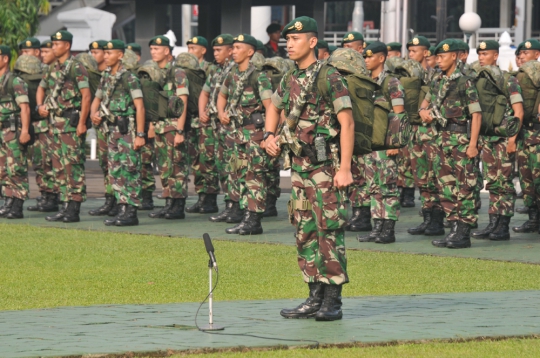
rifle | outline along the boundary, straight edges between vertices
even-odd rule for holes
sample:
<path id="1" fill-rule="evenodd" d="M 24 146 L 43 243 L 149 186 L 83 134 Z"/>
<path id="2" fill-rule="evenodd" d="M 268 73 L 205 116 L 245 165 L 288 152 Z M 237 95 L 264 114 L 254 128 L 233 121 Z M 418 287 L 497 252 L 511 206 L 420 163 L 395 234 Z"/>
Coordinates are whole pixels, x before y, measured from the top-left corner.
<path id="1" fill-rule="evenodd" d="M 230 61 L 227 66 L 222 69 L 224 70 L 220 72 L 216 79 L 214 88 L 210 94 L 209 100 L 207 106 L 208 112 L 210 119 L 212 127 L 215 131 L 217 129 L 215 121 L 218 113 L 217 106 L 217 99 L 224 81 L 232 69 L 236 64 L 234 61 Z"/>
<path id="2" fill-rule="evenodd" d="M 101 101 L 100 106 L 99 114 L 103 119 L 101 123 L 104 130 L 108 132 L 109 128 L 108 127 L 108 122 L 115 125 L 116 121 L 115 116 L 111 113 L 108 107 L 114 91 L 119 80 L 125 71 L 122 67 L 118 71 L 111 79 L 107 87 L 107 91 L 105 93 L 104 99 Z M 102 85 L 105 84 L 103 76 L 102 81 Z"/>
<path id="3" fill-rule="evenodd" d="M 65 82 L 67 75 L 70 71 L 73 61 L 72 59 L 68 59 L 65 70 L 61 72 L 61 76 L 56 83 L 55 87 L 51 93 L 46 97 L 44 103 L 47 109 L 50 113 L 51 121 L 54 114 L 59 117 L 63 115 L 63 110 L 59 106 L 56 100 L 59 94 L 59 93 Z"/>

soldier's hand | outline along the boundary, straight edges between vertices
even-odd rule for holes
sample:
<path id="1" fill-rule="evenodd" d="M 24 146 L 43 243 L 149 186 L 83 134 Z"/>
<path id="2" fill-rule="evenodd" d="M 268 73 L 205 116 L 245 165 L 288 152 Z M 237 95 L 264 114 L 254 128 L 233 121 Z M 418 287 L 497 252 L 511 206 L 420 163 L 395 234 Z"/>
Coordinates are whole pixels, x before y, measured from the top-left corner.
<path id="1" fill-rule="evenodd" d="M 395 156 L 399 154 L 399 149 L 390 149 L 386 151 L 387 156 Z"/>
<path id="2" fill-rule="evenodd" d="M 512 154 L 516 152 L 517 150 L 517 146 L 515 140 L 509 140 L 507 147 L 507 152 L 508 154 Z"/>
<path id="3" fill-rule="evenodd" d="M 203 123 L 208 123 L 210 119 L 210 118 L 207 111 L 206 110 L 200 114 L 200 121 Z"/>
<path id="4" fill-rule="evenodd" d="M 24 145 L 25 144 L 29 142 L 31 138 L 29 133 L 26 130 L 24 133 L 22 130 L 19 138 L 19 142 Z"/>
<path id="5" fill-rule="evenodd" d="M 334 177 L 334 186 L 338 188 L 339 189 L 344 189 L 353 183 L 353 181 L 352 174 L 350 170 L 346 170 L 340 169 L 336 174 Z"/>
<path id="6" fill-rule="evenodd" d="M 475 158 L 478 154 L 478 150 L 476 146 L 469 146 L 466 152 L 467 157 L 470 159 Z"/>
<path id="7" fill-rule="evenodd" d="M 134 146 L 134 150 L 136 150 L 136 151 L 143 147 L 145 144 L 145 139 L 141 137 L 136 137 L 135 139 Z"/>
<path id="8" fill-rule="evenodd" d="M 99 116 L 99 112 L 95 112 L 91 117 L 91 120 L 93 124 L 97 126 L 100 125 L 101 121 L 102 121 L 102 117 Z"/>
<path id="9" fill-rule="evenodd" d="M 81 124 L 80 122 L 77 126 L 76 132 L 78 137 L 80 137 L 85 134 L 87 130 L 86 125 L 83 121 Z"/>
<path id="10" fill-rule="evenodd" d="M 40 106 L 39 107 L 38 112 L 41 117 L 45 117 L 45 118 L 49 116 L 49 112 L 46 105 L 42 105 Z"/>
<path id="11" fill-rule="evenodd" d="M 262 142 L 261 140 L 260 147 L 261 149 L 265 150 L 266 146 L 265 140 L 263 140 Z"/>
<path id="12" fill-rule="evenodd" d="M 265 144 L 265 148 L 264 148 L 269 155 L 273 157 L 275 157 L 279 156 L 281 152 L 281 148 L 279 147 L 277 143 L 279 139 L 279 136 L 275 137 L 272 136 L 268 137 Z"/>
<path id="13" fill-rule="evenodd" d="M 423 110 L 419 112 L 422 121 L 428 124 L 430 124 L 433 120 L 432 116 L 430 115 L 430 111 L 426 109 Z"/>
<path id="14" fill-rule="evenodd" d="M 185 139 L 184 135 L 178 134 L 178 132 L 175 136 L 174 142 L 174 146 L 177 147 L 184 143 Z"/>
<path id="15" fill-rule="evenodd" d="M 227 125 L 230 123 L 230 119 L 228 115 L 224 114 L 225 115 L 221 116 L 220 121 L 222 124 Z"/>

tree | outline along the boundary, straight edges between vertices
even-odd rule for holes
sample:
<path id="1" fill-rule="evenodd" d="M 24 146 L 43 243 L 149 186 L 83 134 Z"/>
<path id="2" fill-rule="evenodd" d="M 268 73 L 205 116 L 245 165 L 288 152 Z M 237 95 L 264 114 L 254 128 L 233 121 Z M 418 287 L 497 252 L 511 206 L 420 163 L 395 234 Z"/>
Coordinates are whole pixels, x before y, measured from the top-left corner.
<path id="1" fill-rule="evenodd" d="M 39 25 L 39 14 L 48 14 L 50 7 L 49 0 L 0 0 L 0 43 L 12 47 L 13 61 L 16 60 L 17 54 L 18 43 L 24 39 L 33 35 L 37 32 Z"/>

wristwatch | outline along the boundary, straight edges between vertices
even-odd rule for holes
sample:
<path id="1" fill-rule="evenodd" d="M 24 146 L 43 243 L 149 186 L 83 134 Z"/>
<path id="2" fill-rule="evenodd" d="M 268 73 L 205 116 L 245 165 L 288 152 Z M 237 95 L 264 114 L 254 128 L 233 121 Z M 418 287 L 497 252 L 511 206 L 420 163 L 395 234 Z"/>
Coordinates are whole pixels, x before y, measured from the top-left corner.
<path id="1" fill-rule="evenodd" d="M 37 113 L 39 110 L 40 105 L 36 105 L 35 110 Z"/>
<path id="2" fill-rule="evenodd" d="M 264 133 L 263 140 L 267 140 L 267 139 L 270 135 L 275 136 L 275 133 L 270 131 L 268 131 Z"/>
<path id="3" fill-rule="evenodd" d="M 147 135 L 146 134 L 145 132 L 137 132 L 137 137 L 143 138 Z"/>
<path id="4" fill-rule="evenodd" d="M 182 135 L 184 135 L 185 131 L 184 133 L 184 130 L 179 130 L 181 129 L 177 130 L 177 134 Z"/>

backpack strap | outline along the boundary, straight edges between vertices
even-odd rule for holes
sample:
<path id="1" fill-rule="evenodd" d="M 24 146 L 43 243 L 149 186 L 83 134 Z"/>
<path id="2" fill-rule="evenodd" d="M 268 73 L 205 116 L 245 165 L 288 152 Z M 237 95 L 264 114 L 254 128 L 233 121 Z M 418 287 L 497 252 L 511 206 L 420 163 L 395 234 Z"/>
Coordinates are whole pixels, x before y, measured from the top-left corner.
<path id="1" fill-rule="evenodd" d="M 466 75 L 462 75 L 458 80 L 458 84 L 457 85 L 461 103 L 467 113 L 468 116 L 472 115 L 469 113 L 468 106 L 464 106 L 464 105 L 468 100 L 466 83 L 469 80 L 475 84 L 475 79 L 471 77 Z"/>
<path id="2" fill-rule="evenodd" d="M 317 87 L 320 95 L 324 98 L 327 103 L 331 103 L 330 93 L 328 88 L 327 81 L 328 73 L 330 69 L 329 65 L 325 64 L 321 69 L 318 76 L 317 81 Z M 331 106 L 332 110 L 333 112 L 333 106 L 332 108 Z"/>
<path id="3" fill-rule="evenodd" d="M 389 83 L 391 78 L 394 77 L 390 72 L 385 78 L 383 81 L 383 83 L 381 85 L 381 91 L 383 94 L 387 102 L 389 103 L 391 109 L 392 107 L 392 101 L 389 90 Z"/>

